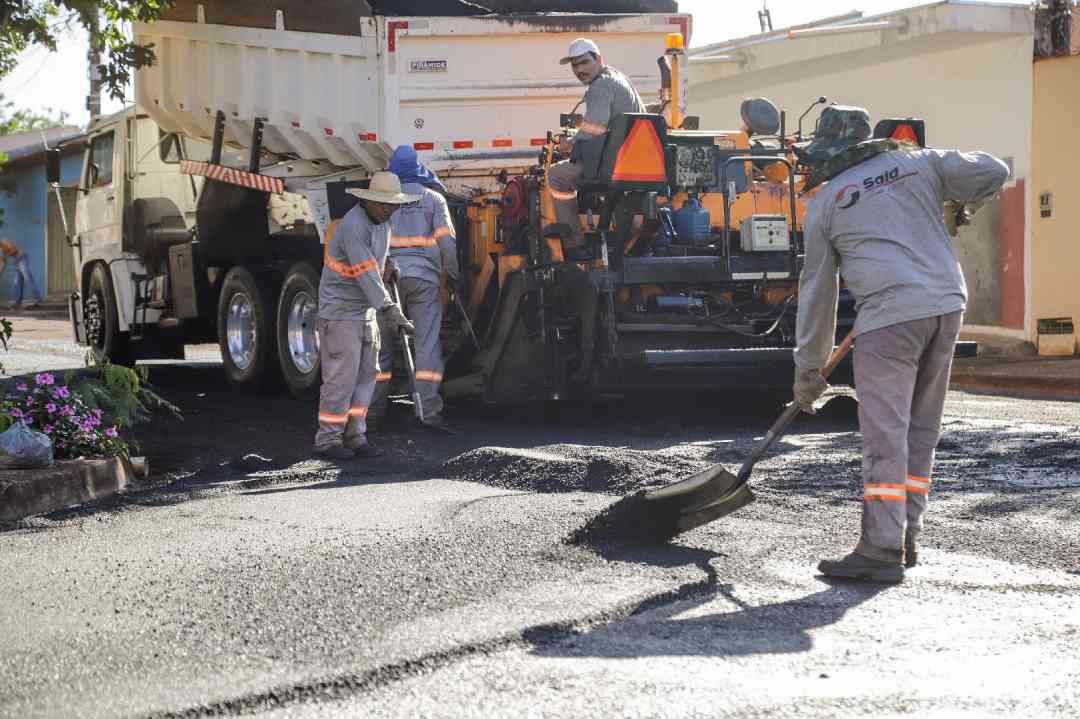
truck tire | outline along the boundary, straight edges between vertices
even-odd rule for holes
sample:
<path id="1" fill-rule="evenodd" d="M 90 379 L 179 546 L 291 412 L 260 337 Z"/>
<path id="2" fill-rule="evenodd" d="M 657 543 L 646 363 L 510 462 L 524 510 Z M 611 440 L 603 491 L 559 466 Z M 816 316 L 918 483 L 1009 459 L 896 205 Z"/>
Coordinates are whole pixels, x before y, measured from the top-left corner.
<path id="1" fill-rule="evenodd" d="M 106 266 L 96 262 L 91 272 L 84 301 L 83 318 L 87 341 L 95 362 L 101 363 L 107 361 L 114 364 L 131 366 L 135 363 L 129 333 L 120 332 L 118 305 L 111 276 Z"/>
<path id="2" fill-rule="evenodd" d="M 270 273 L 256 274 L 244 267 L 238 266 L 231 269 L 224 279 L 219 297 L 217 321 L 218 337 L 227 379 L 233 384 L 265 387 L 274 385 L 279 379 L 274 322 L 277 281 Z"/>
<path id="3" fill-rule="evenodd" d="M 278 358 L 283 379 L 290 393 L 298 399 L 310 399 L 317 395 L 321 379 L 321 370 L 317 330 L 318 292 L 319 274 L 310 262 L 302 261 L 292 265 L 286 273 L 277 304 L 277 340 Z"/>

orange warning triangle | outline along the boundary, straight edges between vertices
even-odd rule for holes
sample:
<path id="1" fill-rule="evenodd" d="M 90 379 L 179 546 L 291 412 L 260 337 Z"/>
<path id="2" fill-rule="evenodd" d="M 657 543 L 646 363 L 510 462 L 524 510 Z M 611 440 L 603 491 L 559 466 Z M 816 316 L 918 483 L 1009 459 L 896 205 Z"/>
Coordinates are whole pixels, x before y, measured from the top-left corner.
<path id="1" fill-rule="evenodd" d="M 652 122 L 644 119 L 638 119 L 630 130 L 617 155 L 612 174 L 612 181 L 637 182 L 656 182 L 663 183 L 667 181 L 664 153 L 659 137 Z"/>
<path id="2" fill-rule="evenodd" d="M 902 124 L 897 127 L 892 134 L 892 139 L 899 141 L 906 141 L 919 146 L 919 142 L 915 132 L 911 126 L 907 124 Z"/>

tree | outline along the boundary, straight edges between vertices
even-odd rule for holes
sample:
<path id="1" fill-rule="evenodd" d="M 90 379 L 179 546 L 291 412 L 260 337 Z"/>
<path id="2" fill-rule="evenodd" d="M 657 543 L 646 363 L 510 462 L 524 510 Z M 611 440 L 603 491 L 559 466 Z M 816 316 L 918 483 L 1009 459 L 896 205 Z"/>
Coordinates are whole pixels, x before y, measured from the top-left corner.
<path id="1" fill-rule="evenodd" d="M 45 129 L 67 125 L 67 113 L 49 108 L 42 113 L 21 109 L 14 109 L 14 103 L 7 100 L 0 93 L 0 136 L 40 129 Z"/>
<path id="2" fill-rule="evenodd" d="M 134 44 L 125 34 L 127 24 L 133 21 L 148 22 L 156 19 L 173 4 L 173 0 L 0 0 L 0 78 L 10 72 L 16 65 L 18 53 L 30 45 L 41 45 L 52 51 L 56 50 L 59 35 L 75 25 L 81 25 L 89 35 L 91 47 L 101 52 L 105 60 L 100 67 L 101 79 L 113 98 L 122 100 L 133 70 L 152 63 L 154 59 L 152 47 Z"/>

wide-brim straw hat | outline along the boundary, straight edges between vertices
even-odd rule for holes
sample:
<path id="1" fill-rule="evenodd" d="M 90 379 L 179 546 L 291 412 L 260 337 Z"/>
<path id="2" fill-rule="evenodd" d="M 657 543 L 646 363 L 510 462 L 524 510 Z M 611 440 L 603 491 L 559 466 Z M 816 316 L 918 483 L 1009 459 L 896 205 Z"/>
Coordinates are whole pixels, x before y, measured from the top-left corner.
<path id="1" fill-rule="evenodd" d="M 381 171 L 375 173 L 372 177 L 369 188 L 348 188 L 346 192 L 362 199 L 387 204 L 400 205 L 418 202 L 422 197 L 403 193 L 399 178 L 394 173 L 387 171 Z"/>

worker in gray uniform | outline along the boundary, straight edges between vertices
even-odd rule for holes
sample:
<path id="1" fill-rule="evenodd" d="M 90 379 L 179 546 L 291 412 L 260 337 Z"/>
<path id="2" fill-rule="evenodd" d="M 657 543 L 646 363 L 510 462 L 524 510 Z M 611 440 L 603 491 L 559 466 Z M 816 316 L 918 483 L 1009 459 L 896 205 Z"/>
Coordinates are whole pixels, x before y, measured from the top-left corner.
<path id="1" fill-rule="evenodd" d="M 436 176 L 418 160 L 415 149 L 405 144 L 395 150 L 388 167 L 401 181 L 405 192 L 417 197 L 416 201 L 401 208 L 391 219 L 390 257 L 396 268 L 396 280 L 405 313 L 416 326 L 415 349 L 415 383 L 421 400 L 423 425 L 445 429 L 442 415 L 443 403 L 440 393 L 444 367 L 440 337 L 443 313 L 440 292 L 444 270 L 451 292 L 459 292 L 461 281 L 454 228 L 447 203 L 441 192 L 446 191 Z M 394 348 L 393 337 L 389 335 L 380 353 L 380 371 L 369 417 L 375 427 L 386 415 Z"/>
<path id="2" fill-rule="evenodd" d="M 835 340 L 839 274 L 856 299 L 854 369 L 863 444 L 863 506 L 861 536 L 853 552 L 841 559 L 821 561 L 819 571 L 832 577 L 897 583 L 917 560 L 917 540 L 923 525 L 953 354 L 967 300 L 965 281 L 942 214 L 945 203 L 980 203 L 998 192 L 1010 173 L 1006 164 L 987 153 L 919 148 L 889 140 L 870 140 L 869 114 L 862 108 L 830 106 L 823 111 L 814 141 L 795 146 L 801 161 L 814 167 L 831 167 L 827 183 L 808 203 L 805 225 L 805 263 L 799 280 L 794 392 L 797 403 L 807 412 L 828 386 L 821 375 Z"/>
<path id="3" fill-rule="evenodd" d="M 552 197 L 557 221 L 569 228 L 563 242 L 565 254 L 572 260 L 583 256 L 585 242 L 580 222 L 577 198 L 578 186 L 584 176 L 584 157 L 592 152 L 600 153 L 611 120 L 621 114 L 647 112 L 642 99 L 627 77 L 613 67 L 604 64 L 597 45 L 591 39 L 579 38 L 571 43 L 567 56 L 560 60 L 560 64 L 570 64 L 576 77 L 588 88 L 583 100 L 586 110 L 572 146 L 570 159 L 554 164 L 548 171 L 548 188 Z"/>
<path id="4" fill-rule="evenodd" d="M 410 333 L 415 330 L 399 306 L 392 301 L 382 280 L 390 242 L 390 218 L 401 205 L 417 201 L 420 197 L 404 194 L 397 176 L 389 172 L 378 172 L 373 176 L 368 189 L 347 189 L 361 201 L 328 229 L 319 291 L 318 318 L 322 380 L 314 452 L 316 456 L 339 460 L 377 455 L 366 438 L 366 420 L 379 369 L 380 325 L 395 333 L 402 329 Z"/>

